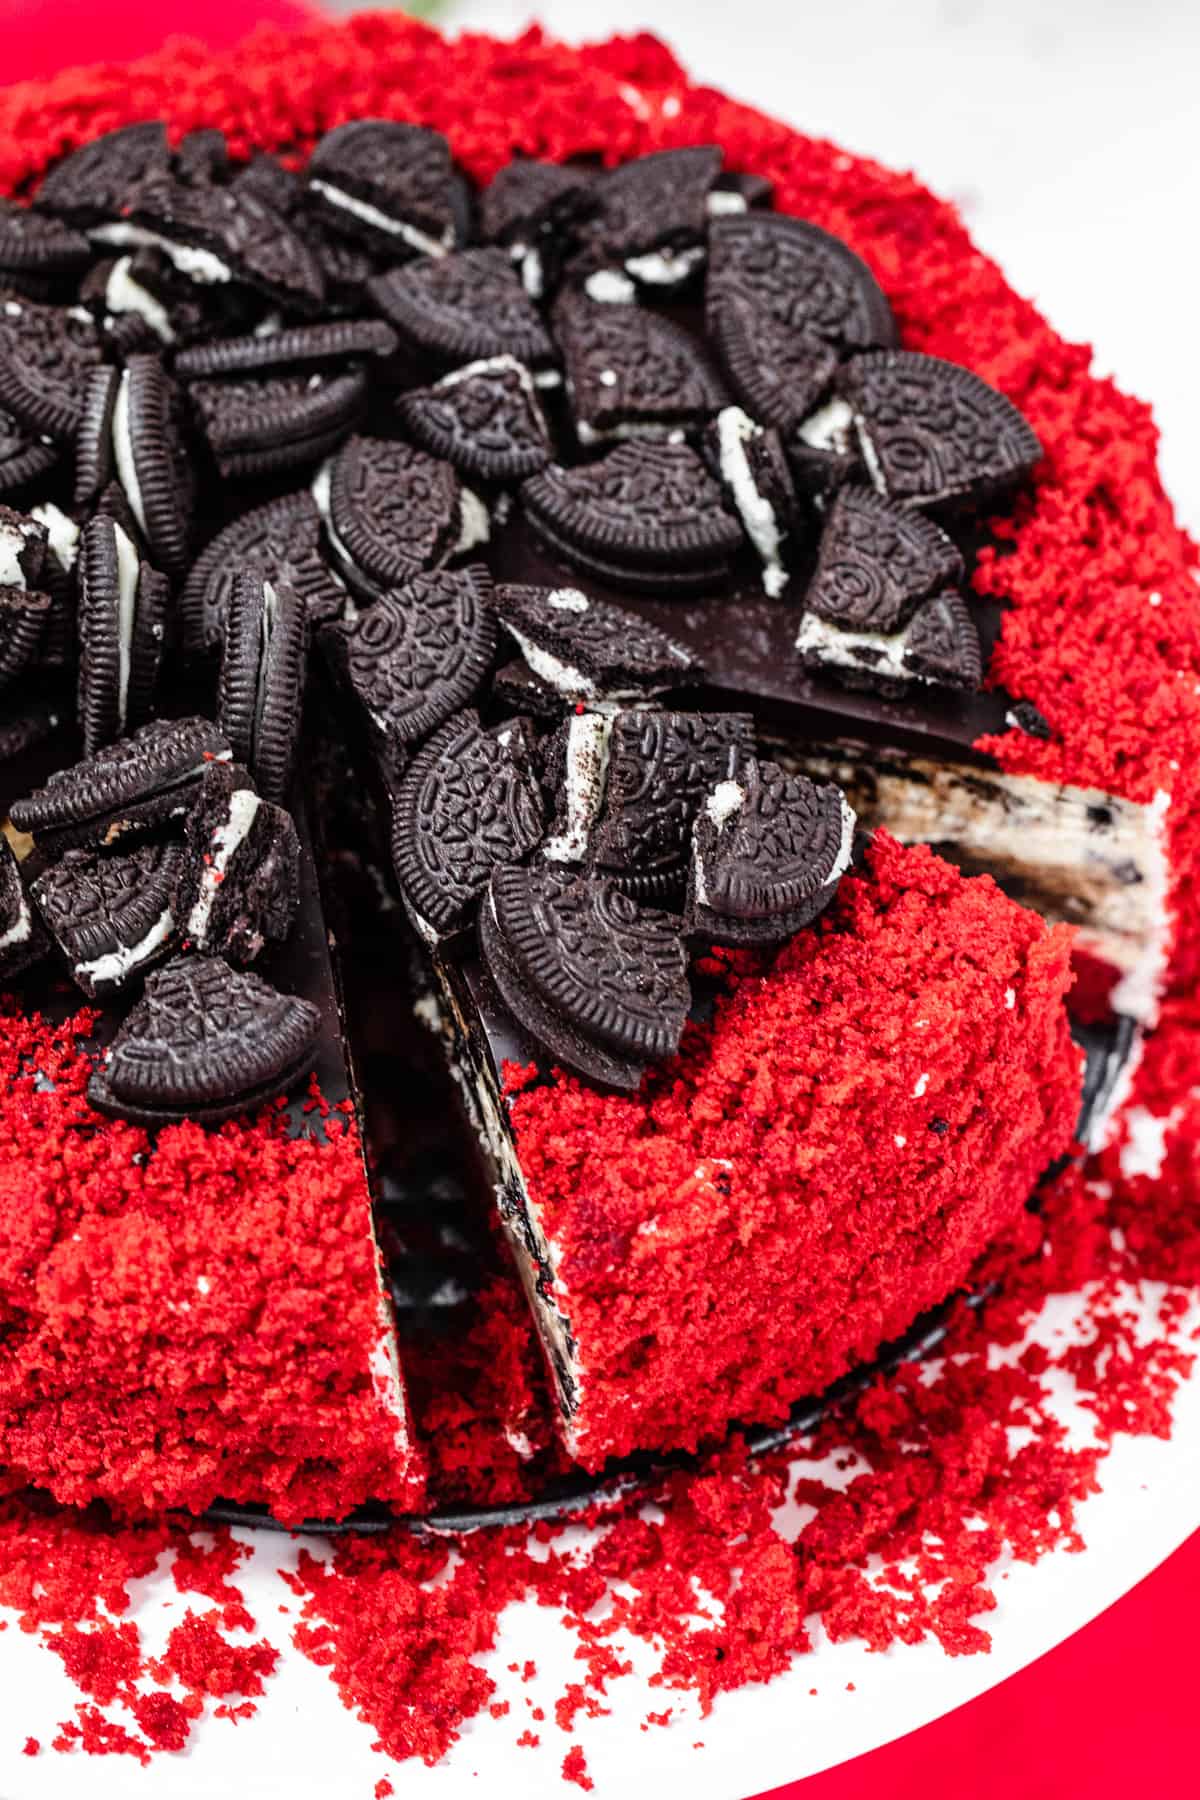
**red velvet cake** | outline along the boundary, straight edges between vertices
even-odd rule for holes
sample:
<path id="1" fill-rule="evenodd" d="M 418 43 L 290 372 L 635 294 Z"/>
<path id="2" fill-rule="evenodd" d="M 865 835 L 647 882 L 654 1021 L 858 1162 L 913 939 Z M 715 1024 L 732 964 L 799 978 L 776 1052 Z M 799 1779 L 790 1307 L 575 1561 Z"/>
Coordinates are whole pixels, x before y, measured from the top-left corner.
<path id="1" fill-rule="evenodd" d="M 1192 882 L 1200 713 L 1195 553 L 1159 486 L 1149 413 L 1098 378 L 971 245 L 953 209 L 900 177 L 696 86 L 648 36 L 568 51 L 532 33 L 510 46 L 371 15 L 209 55 L 187 49 L 0 92 L 0 492 L 0 975 L 10 989 L 0 1102 L 0 1468 L 67 1501 L 139 1510 L 257 1502 L 282 1520 L 421 1506 L 426 1458 L 410 1421 L 392 1312 L 421 1287 L 413 1245 L 500 1218 L 529 1299 L 565 1455 L 590 1471 L 634 1452 L 696 1448 L 820 1393 L 958 1290 L 1083 1128 L 1118 1103 L 1132 1039 L 1197 971 Z M 439 1181 L 388 1172 L 406 1141 L 486 1175 L 454 1220 L 439 1218 Z M 443 1031 L 463 1110 L 400 1041 L 412 1005 Z M 1116 1046 L 1080 1121 L 1081 1059 L 1066 1010 L 1074 958 L 1078 1015 Z M 461 1304 L 461 1283 L 436 1280 L 417 1310 Z"/>

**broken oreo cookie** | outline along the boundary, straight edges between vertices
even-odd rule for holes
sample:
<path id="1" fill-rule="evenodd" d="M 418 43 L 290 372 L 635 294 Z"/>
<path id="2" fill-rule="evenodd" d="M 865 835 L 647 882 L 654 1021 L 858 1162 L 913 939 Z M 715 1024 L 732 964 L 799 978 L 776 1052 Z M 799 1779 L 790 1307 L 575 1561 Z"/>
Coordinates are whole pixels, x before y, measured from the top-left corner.
<path id="1" fill-rule="evenodd" d="M 791 329 L 743 294 L 731 293 L 708 307 L 708 331 L 731 387 L 756 421 L 789 434 L 801 431 L 830 395 L 839 365 L 837 350 L 821 338 Z"/>
<path id="2" fill-rule="evenodd" d="M 788 584 L 789 572 L 783 558 L 783 548 L 797 517 L 797 497 L 779 433 L 757 424 L 738 406 L 725 407 L 705 433 L 700 448 L 722 484 L 761 563 L 763 588 L 769 597 L 778 599 Z"/>
<path id="3" fill-rule="evenodd" d="M 278 803 L 288 793 L 300 727 L 307 668 L 309 621 L 304 599 L 286 584 L 273 582 L 254 570 L 243 570 L 234 577 L 227 602 L 216 717 L 238 760 L 249 767 L 264 798 Z"/>
<path id="4" fill-rule="evenodd" d="M 626 701 L 649 697 L 698 679 L 701 672 L 691 652 L 654 626 L 608 601 L 590 598 L 574 587 L 554 589 L 502 583 L 495 588 L 493 603 L 501 625 L 515 641 L 530 670 L 566 702 Z"/>
<path id="5" fill-rule="evenodd" d="M 830 509 L 821 541 L 816 569 L 804 600 L 807 611 L 848 631 L 893 633 L 905 625 L 921 600 L 945 588 L 957 586 L 964 574 L 963 558 L 952 541 L 934 522 L 868 489 L 855 485 L 841 488 Z"/>
<path id="6" fill-rule="evenodd" d="M 727 397 L 723 382 L 702 347 L 680 326 L 640 305 L 609 305 L 590 299 L 579 289 L 567 289 L 553 309 L 554 333 L 563 355 L 567 388 L 579 442 L 585 446 L 607 439 L 659 436 L 665 438 L 697 427 L 721 407 Z"/>
<path id="7" fill-rule="evenodd" d="M 397 400 L 397 416 L 406 433 L 425 450 L 448 463 L 467 477 L 495 483 L 517 481 L 542 469 L 551 459 L 550 441 L 532 377 L 525 365 L 507 354 L 471 363 L 446 375 L 430 387 L 411 390 Z"/>
<path id="8" fill-rule="evenodd" d="M 711 321 L 734 296 L 800 337 L 818 339 L 844 351 L 890 346 L 896 342 L 896 330 L 889 303 L 867 265 L 844 242 L 807 221 L 783 213 L 755 212 L 713 219 L 709 233 L 709 266 L 705 299 Z"/>
<path id="9" fill-rule="evenodd" d="M 379 119 L 359 119 L 329 130 L 316 146 L 308 167 L 308 195 L 319 215 L 349 235 L 391 255 L 407 250 L 442 258 L 453 246 L 457 236 L 449 146 L 442 134 L 413 124 Z"/>
<path id="10" fill-rule="evenodd" d="M 424 939 L 432 943 L 467 923 L 472 908 L 486 888 L 493 868 L 520 860 L 536 846 L 543 829 L 545 805 L 530 766 L 528 727 L 518 719 L 484 730 L 475 711 L 469 709 L 448 719 L 420 750 L 400 781 L 393 804 L 392 861 L 412 921 Z"/>
<path id="11" fill-rule="evenodd" d="M 155 354 L 133 354 L 121 373 L 112 415 L 113 448 L 117 476 L 155 565 L 168 575 L 180 579 L 187 571 L 191 535 L 194 479 L 184 440 L 180 393 Z"/>
<path id="12" fill-rule="evenodd" d="M 293 373 L 193 381 L 188 392 L 213 460 L 225 480 L 262 477 L 315 463 L 331 453 L 354 428 L 366 408 L 367 380 L 364 370 L 350 365 L 343 373 Z"/>
<path id="13" fill-rule="evenodd" d="M 9 813 L 17 829 L 32 836 L 40 849 L 51 855 L 74 846 L 109 847 L 134 832 L 145 832 L 189 811 L 208 762 L 231 758 L 230 744 L 218 727 L 202 717 L 180 719 L 152 721 L 128 737 L 67 768 L 58 770 L 35 793 L 13 802 Z"/>
<path id="14" fill-rule="evenodd" d="M 149 975 L 144 993 L 100 1059 L 88 1085 L 88 1098 L 98 1110 L 145 1125 L 165 1124 L 188 1118 L 213 1123 L 253 1109 L 294 1086 L 312 1066 L 321 1016 L 313 1003 L 281 993 L 254 974 L 236 972 L 217 957 L 181 956 Z"/>
<path id="15" fill-rule="evenodd" d="M 175 373 L 185 380 L 222 378 L 290 370 L 313 371 L 351 359 L 392 356 L 396 347 L 395 333 L 381 320 L 340 320 L 217 339 L 185 349 L 175 359 Z"/>
<path id="16" fill-rule="evenodd" d="M 537 368 L 553 360 L 554 347 L 540 315 L 507 254 L 501 248 L 485 247 L 413 262 L 373 279 L 367 286 L 375 304 L 411 352 L 437 359 L 444 368 L 505 354 Z"/>
<path id="17" fill-rule="evenodd" d="M 98 334 L 90 318 L 67 309 L 10 298 L 0 299 L 0 405 L 35 438 L 43 435 L 68 444 L 74 437 L 82 416 L 83 395 L 88 373 L 102 359 Z"/>
<path id="18" fill-rule="evenodd" d="M 247 771 L 236 763 L 213 763 L 205 770 L 198 797 L 186 821 L 184 851 L 172 900 L 184 948 L 197 953 L 216 955 L 238 964 L 253 962 L 267 943 L 286 941 L 299 908 L 300 842 L 291 814 L 259 796 Z"/>
<path id="19" fill-rule="evenodd" d="M 252 570 L 268 580 L 294 588 L 305 600 L 313 625 L 332 621 L 342 610 L 346 592 L 320 555 L 321 517 L 315 501 L 307 490 L 281 496 L 234 519 L 217 534 L 193 562 L 179 600 L 184 648 L 192 654 L 216 647 L 221 640 L 231 587 L 238 569 Z"/>
<path id="20" fill-rule="evenodd" d="M 828 906 L 851 859 L 855 817 L 838 787 L 817 785 L 803 776 L 790 776 L 773 763 L 747 758 L 736 778 L 715 784 L 699 810 L 694 828 L 685 920 L 687 934 L 732 946 L 761 947 L 781 943 L 809 924 Z"/>
<path id="21" fill-rule="evenodd" d="M 137 548 L 124 529 L 110 517 L 99 513 L 83 530 L 80 547 L 78 617 L 80 651 L 76 707 L 86 756 L 150 718 L 164 644 L 168 590 L 166 579 L 139 557 Z"/>
<path id="22" fill-rule="evenodd" d="M 471 506 L 480 504 L 464 490 L 451 466 L 404 442 L 354 435 L 314 480 L 313 491 L 341 574 L 367 598 L 374 599 L 478 541 Z"/>
<path id="23" fill-rule="evenodd" d="M 495 870 L 481 915 L 481 944 L 485 960 L 500 993 L 519 1021 L 559 1061 L 598 1082 L 624 1088 L 636 1088 L 647 1063 L 677 1050 L 690 1005 L 686 954 L 677 917 L 640 906 L 612 883 L 544 864 L 528 867 L 511 866 Z"/>
<path id="24" fill-rule="evenodd" d="M 72 848 L 32 883 L 32 893 L 42 919 L 77 985 L 92 999 L 116 992 L 171 954 L 179 941 L 172 896 L 183 859 L 182 845 L 175 842 L 143 844 L 127 852 L 116 854 Z"/>
<path id="25" fill-rule="evenodd" d="M 949 589 L 922 600 L 906 624 L 892 632 L 861 630 L 835 625 L 811 611 L 803 616 L 795 645 L 803 663 L 814 672 L 826 674 L 843 685 L 896 698 L 923 684 L 951 690 L 976 691 L 982 679 L 982 652 L 977 629 L 962 595 Z"/>
<path id="26" fill-rule="evenodd" d="M 852 408 L 871 482 L 884 495 L 913 506 L 933 506 L 990 500 L 1027 477 L 1042 455 L 1041 444 L 1021 413 L 1005 396 L 965 367 L 915 352 L 891 351 L 855 357 L 840 374 L 839 387 Z"/>
<path id="27" fill-rule="evenodd" d="M 36 196 L 35 206 L 83 228 L 120 216 L 130 194 L 150 177 L 168 173 L 170 160 L 166 128 L 161 121 L 148 121 L 111 130 L 71 151 L 49 170 Z"/>
<path id="28" fill-rule="evenodd" d="M 43 956 L 47 946 L 46 937 L 26 892 L 19 863 L 6 837 L 0 833 L 0 980 L 7 981 Z"/>
<path id="29" fill-rule="evenodd" d="M 654 289 L 675 288 L 688 280 L 703 262 L 710 215 L 708 201 L 724 157 L 716 146 L 696 146 L 655 152 L 623 163 L 597 177 L 593 193 L 597 216 L 586 225 L 581 263 L 594 269 L 620 265 L 634 279 Z"/>

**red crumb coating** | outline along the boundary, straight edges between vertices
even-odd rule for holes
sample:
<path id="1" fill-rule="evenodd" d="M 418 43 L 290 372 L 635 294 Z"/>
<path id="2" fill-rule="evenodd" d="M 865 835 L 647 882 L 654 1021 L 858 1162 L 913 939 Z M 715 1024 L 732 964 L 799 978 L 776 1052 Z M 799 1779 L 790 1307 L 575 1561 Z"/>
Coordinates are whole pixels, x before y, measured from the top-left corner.
<path id="1" fill-rule="evenodd" d="M 0 1467 L 72 1504 L 102 1498 L 129 1513 L 177 1506 L 199 1512 L 218 1497 L 265 1502 L 284 1521 L 345 1512 L 372 1495 L 410 1506 L 421 1492 L 411 1448 L 378 1394 L 371 1356 L 380 1339 L 380 1304 L 366 1186 L 355 1129 L 338 1115 L 326 1120 L 327 1141 L 290 1138 L 278 1113 L 209 1133 L 192 1124 L 165 1129 L 155 1142 L 141 1129 L 99 1118 L 84 1096 L 91 1061 L 75 1047 L 94 1016 L 83 1012 L 56 1030 L 4 1008 L 0 1030 Z M 35 1070 L 54 1084 L 40 1092 Z"/>
<path id="2" fill-rule="evenodd" d="M 1028 416 L 1046 451 L 1033 492 L 996 523 L 1005 554 L 984 552 L 974 585 L 1009 604 L 992 674 L 1016 696 L 1033 700 L 1053 727 L 1047 743 L 1014 731 L 987 743 L 1004 768 L 1149 801 L 1159 789 L 1175 797 L 1168 825 L 1176 893 L 1187 894 L 1200 856 L 1200 692 L 1200 618 L 1194 581 L 1197 549 L 1176 521 L 1155 467 L 1157 433 L 1148 407 L 1090 373 L 1091 349 L 1064 341 L 972 243 L 954 206 L 931 195 L 914 179 L 802 134 L 689 79 L 669 51 L 646 33 L 573 51 L 531 30 L 511 45 L 471 33 L 449 43 L 426 25 L 396 15 L 369 14 L 336 27 L 323 24 L 289 35 L 265 26 L 238 48 L 219 54 L 177 42 L 134 64 L 66 72 L 42 84 L 17 84 L 0 93 L 0 191 L 24 190 L 59 153 L 119 123 L 162 115 L 177 133 L 204 123 L 223 126 L 238 156 L 259 147 L 304 153 L 322 130 L 358 115 L 412 119 L 443 130 L 469 173 L 484 180 L 515 150 L 556 159 L 591 151 L 612 162 L 671 145 L 719 142 L 732 169 L 758 172 L 774 181 L 777 205 L 842 236 L 869 262 L 892 302 L 904 345 L 964 363 L 1010 396 Z M 1180 905 L 1173 974 L 1178 992 L 1200 975 L 1200 909 Z"/>
<path id="3" fill-rule="evenodd" d="M 923 847 L 905 850 L 880 832 L 869 855 L 869 876 L 845 879 L 827 927 L 797 936 L 765 974 L 736 977 L 710 1028 L 692 1028 L 679 1061 L 650 1078 L 637 1098 L 601 1094 L 570 1075 L 514 1095 L 511 1113 L 532 1202 L 556 1254 L 556 1296 L 575 1336 L 582 1370 L 576 1453 L 591 1467 L 639 1448 L 695 1444 L 723 1433 L 731 1420 L 774 1420 L 801 1394 L 819 1392 L 961 1284 L 982 1251 L 1018 1215 L 1047 1165 L 1069 1147 L 1078 1113 L 1080 1059 L 1065 1018 L 1070 938 L 1004 897 L 989 878 L 966 879 Z"/>

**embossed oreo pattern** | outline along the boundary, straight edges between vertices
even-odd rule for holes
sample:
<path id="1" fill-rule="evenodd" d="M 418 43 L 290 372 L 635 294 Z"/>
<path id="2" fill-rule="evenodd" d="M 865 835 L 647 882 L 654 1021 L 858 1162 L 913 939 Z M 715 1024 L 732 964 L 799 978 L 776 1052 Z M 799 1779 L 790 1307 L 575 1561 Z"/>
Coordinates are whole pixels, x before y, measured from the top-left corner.
<path id="1" fill-rule="evenodd" d="M 371 280 L 368 288 L 377 306 L 406 343 L 454 365 L 507 353 L 536 366 L 553 359 L 554 347 L 538 311 L 524 289 L 509 257 L 503 249 L 490 247 L 463 251 L 441 258 L 424 258 Z"/>
<path id="2" fill-rule="evenodd" d="M 404 393 L 397 403 L 397 416 L 404 431 L 421 447 L 469 477 L 492 483 L 519 480 L 547 466 L 551 453 L 549 436 L 527 370 L 512 357 L 497 357 L 456 372 L 445 382 Z"/>
<path id="3" fill-rule="evenodd" d="M 33 883 L 32 893 L 43 920 L 82 990 L 93 997 L 112 992 L 173 952 L 176 939 L 171 903 L 184 852 L 179 842 L 142 845 L 125 854 L 111 855 L 81 849 L 71 850 Z M 163 922 L 165 915 L 171 915 L 166 931 L 148 954 L 134 961 L 135 953 Z M 108 970 L 89 967 L 104 960 L 109 962 Z"/>
<path id="4" fill-rule="evenodd" d="M 655 712 L 623 712 L 614 722 L 610 743 L 608 778 L 604 811 L 593 839 L 592 858 L 599 870 L 627 875 L 677 874 L 686 855 L 695 814 L 705 795 L 720 781 L 736 778 L 743 763 L 754 751 L 754 726 L 749 714 Z"/>
<path id="5" fill-rule="evenodd" d="M 757 212 L 714 219 L 709 231 L 708 305 L 718 307 L 729 293 L 737 294 L 793 332 L 826 340 L 841 349 L 863 349 L 895 343 L 895 326 L 887 300 L 865 263 L 840 240 L 805 221 L 783 214 Z"/>
<path id="6" fill-rule="evenodd" d="M 568 543 L 586 553 L 652 566 L 700 564 L 732 554 L 742 543 L 741 527 L 724 505 L 721 487 L 688 444 L 631 442 L 622 444 L 598 461 L 572 468 L 554 465 L 525 483 L 521 492 L 525 509 L 535 526 L 544 521 L 558 543 Z"/>
<path id="7" fill-rule="evenodd" d="M 893 633 L 906 624 L 922 598 L 962 579 L 963 559 L 951 539 L 929 520 L 860 486 L 841 489 L 831 508 L 822 538 L 816 570 L 804 602 L 807 609 L 843 629 L 866 632 Z"/>
<path id="8" fill-rule="evenodd" d="M 453 547 L 460 529 L 460 484 L 451 466 L 402 441 L 357 436 L 350 439 L 333 461 L 330 484 L 332 526 L 352 557 L 369 578 L 384 588 L 400 584 L 442 560 Z"/>
<path id="9" fill-rule="evenodd" d="M 695 424 L 720 408 L 727 397 L 722 382 L 698 343 L 673 322 L 637 304 L 617 305 L 595 302 L 578 290 L 567 290 L 555 308 L 554 321 L 576 421 L 601 434 L 629 421 L 660 426 L 664 434 L 673 427 Z"/>

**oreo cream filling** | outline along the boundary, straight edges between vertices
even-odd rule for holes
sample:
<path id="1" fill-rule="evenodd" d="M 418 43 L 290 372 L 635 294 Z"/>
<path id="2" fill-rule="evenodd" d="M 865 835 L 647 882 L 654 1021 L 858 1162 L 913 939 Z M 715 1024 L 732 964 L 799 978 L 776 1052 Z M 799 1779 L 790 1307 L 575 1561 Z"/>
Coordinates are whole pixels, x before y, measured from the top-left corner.
<path id="1" fill-rule="evenodd" d="M 50 502 L 30 507 L 30 516 L 46 527 L 49 547 L 63 571 L 69 573 L 73 568 L 77 559 L 80 535 L 80 526 L 57 506 Z"/>
<path id="2" fill-rule="evenodd" d="M 549 860 L 561 862 L 580 862 L 586 852 L 592 828 L 599 813 L 605 791 L 613 720 L 611 715 L 588 712 L 572 716 L 568 723 L 563 790 L 564 827 L 558 835 L 548 838 L 543 845 L 543 855 Z"/>
<path id="3" fill-rule="evenodd" d="M 811 613 L 805 613 L 796 640 L 796 649 L 800 654 L 824 665 L 864 671 L 901 682 L 937 685 L 931 677 L 921 674 L 907 664 L 905 657 L 910 635 L 908 627 L 894 634 L 852 631 L 835 626 Z"/>
<path id="4" fill-rule="evenodd" d="M 162 342 L 169 344 L 176 340 L 165 307 L 130 274 L 132 259 L 126 255 L 114 261 L 105 289 L 105 306 L 110 315 L 133 314 L 141 318 Z"/>
<path id="5" fill-rule="evenodd" d="M 717 420 L 720 471 L 750 540 L 763 565 L 762 585 L 769 598 L 779 598 L 788 582 L 788 573 L 781 559 L 782 536 L 773 505 L 757 488 L 746 445 L 762 431 L 741 407 L 730 406 L 721 410 Z"/>
<path id="6" fill-rule="evenodd" d="M 2 524 L 0 528 L 0 586 L 24 590 L 28 585 L 21 559 L 29 540 L 35 534 L 26 524 Z"/>
<path id="7" fill-rule="evenodd" d="M 435 238 L 403 220 L 395 219 L 369 203 L 357 198 L 346 191 L 320 179 L 313 179 L 310 184 L 313 190 L 320 193 L 330 204 L 347 212 L 355 218 L 376 229 L 397 237 L 417 251 L 436 257 L 443 257 L 454 246 L 454 227 L 447 224 L 440 238 Z"/>
<path id="8" fill-rule="evenodd" d="M 630 304 L 636 300 L 636 288 L 634 282 L 615 270 L 598 270 L 589 276 L 584 283 L 584 290 L 590 299 L 599 303 Z"/>
<path id="9" fill-rule="evenodd" d="M 851 445 L 854 428 L 854 416 L 848 403 L 843 398 L 834 398 L 804 420 L 797 430 L 797 435 L 802 443 L 814 450 L 843 454 L 847 453 Z"/>
<path id="10" fill-rule="evenodd" d="M 147 529 L 143 498 L 137 472 L 129 415 L 129 372 L 126 368 L 121 374 L 112 416 L 112 443 L 119 481 L 142 534 L 146 535 Z"/>
<path id="11" fill-rule="evenodd" d="M 705 247 L 697 245 L 674 250 L 667 248 L 626 258 L 623 263 L 626 271 L 644 285 L 656 287 L 672 287 L 682 284 L 706 259 Z"/>
<path id="12" fill-rule="evenodd" d="M 113 529 L 117 558 L 118 591 L 117 596 L 117 642 L 118 664 L 117 714 L 119 733 L 123 733 L 127 722 L 128 693 L 131 676 L 133 636 L 136 622 L 137 596 L 140 568 L 138 555 L 135 547 L 120 526 L 114 523 Z"/>
<path id="13" fill-rule="evenodd" d="M 213 833 L 201 877 L 198 894 L 186 922 L 185 933 L 198 947 L 204 947 L 213 908 L 232 859 L 251 829 L 261 804 L 260 797 L 251 789 L 240 788 L 231 793 L 225 822 Z"/>
<path id="14" fill-rule="evenodd" d="M 94 960 L 75 965 L 75 977 L 82 982 L 89 982 L 95 987 L 120 985 L 128 975 L 152 956 L 169 938 L 174 927 L 174 918 L 170 907 L 164 909 L 144 938 L 132 945 L 123 945 Z"/>
<path id="15" fill-rule="evenodd" d="M 14 921 L 0 936 L 0 952 L 27 942 L 30 937 L 32 929 L 32 916 L 28 900 L 22 888 L 19 895 L 17 915 Z"/>
<path id="16" fill-rule="evenodd" d="M 122 248 L 154 247 L 162 251 L 180 274 L 202 285 L 216 285 L 230 282 L 234 279 L 232 269 L 214 253 L 197 246 L 182 244 L 150 229 L 123 220 L 95 227 L 88 234 L 93 241 Z"/>

